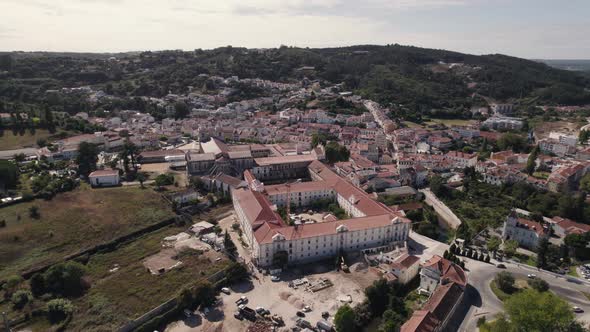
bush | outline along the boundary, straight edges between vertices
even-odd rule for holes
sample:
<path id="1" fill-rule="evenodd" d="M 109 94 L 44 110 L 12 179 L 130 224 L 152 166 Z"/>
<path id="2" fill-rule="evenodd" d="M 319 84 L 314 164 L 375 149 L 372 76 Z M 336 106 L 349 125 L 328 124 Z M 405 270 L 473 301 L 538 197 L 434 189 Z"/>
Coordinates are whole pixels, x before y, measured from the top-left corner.
<path id="1" fill-rule="evenodd" d="M 47 303 L 47 307 L 48 317 L 50 321 L 54 323 L 62 321 L 73 313 L 74 306 L 70 301 L 66 299 L 59 298 L 50 301 Z"/>
<path id="2" fill-rule="evenodd" d="M 63 296 L 76 296 L 82 294 L 87 287 L 82 279 L 86 272 L 86 268 L 82 264 L 75 262 L 67 262 L 63 263 L 57 264 L 49 268 L 43 275 L 43 281 L 41 284 L 37 278 L 35 287 L 37 292 L 41 291 Z M 42 284 L 43 288 L 39 288 Z M 34 288 L 31 283 L 31 288 Z"/>
<path id="3" fill-rule="evenodd" d="M 11 302 L 12 302 L 15 309 L 20 310 L 33 300 L 33 297 L 30 291 L 24 290 L 18 290 L 12 295 Z"/>
<path id="4" fill-rule="evenodd" d="M 528 281 L 527 282 L 530 287 L 540 292 L 544 292 L 548 290 L 549 290 L 549 285 L 545 280 L 538 278 L 531 278 L 533 279 L 528 279 Z"/>
<path id="5" fill-rule="evenodd" d="M 495 282 L 499 289 L 506 293 L 510 293 L 513 291 L 515 280 L 514 276 L 510 273 L 505 271 L 498 273 L 495 278 Z"/>

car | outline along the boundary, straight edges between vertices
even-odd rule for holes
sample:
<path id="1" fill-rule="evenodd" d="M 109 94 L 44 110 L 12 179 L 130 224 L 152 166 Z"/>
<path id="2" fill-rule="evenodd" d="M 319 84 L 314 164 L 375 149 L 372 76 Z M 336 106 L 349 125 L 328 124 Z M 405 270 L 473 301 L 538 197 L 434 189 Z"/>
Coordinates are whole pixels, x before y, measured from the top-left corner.
<path id="1" fill-rule="evenodd" d="M 304 312 L 308 312 L 312 311 L 311 307 L 307 305 L 301 310 Z"/>
<path id="2" fill-rule="evenodd" d="M 225 287 L 222 287 L 220 291 L 225 294 L 228 295 L 231 293 L 229 288 Z"/>
<path id="3" fill-rule="evenodd" d="M 193 314 L 190 310 L 186 309 L 183 310 L 184 315 L 188 318 L 190 318 Z"/>
<path id="4" fill-rule="evenodd" d="M 235 303 L 238 305 L 243 304 L 249 303 L 248 302 L 248 300 L 246 296 L 241 296 L 238 300 L 237 299 Z"/>
<path id="5" fill-rule="evenodd" d="M 505 269 L 507 267 L 505 265 L 500 263 L 501 264 L 497 264 L 496 267 L 501 269 Z"/>
<path id="6" fill-rule="evenodd" d="M 234 318 L 238 319 L 239 320 L 243 320 L 243 318 L 242 314 L 238 311 L 234 313 Z"/>
<path id="7" fill-rule="evenodd" d="M 271 281 L 273 282 L 277 282 L 281 280 L 279 276 L 271 276 Z"/>
<path id="8" fill-rule="evenodd" d="M 527 277 L 531 279 L 533 279 L 537 277 L 535 274 L 528 274 Z"/>
<path id="9" fill-rule="evenodd" d="M 306 316 L 305 313 L 301 312 L 302 311 L 297 311 L 296 314 L 298 317 L 304 317 Z"/>
<path id="10" fill-rule="evenodd" d="M 329 312 L 325 311 L 323 312 L 321 313 L 323 314 L 321 314 L 324 319 L 326 319 L 330 316 Z"/>
<path id="11" fill-rule="evenodd" d="M 255 309 L 256 313 L 258 313 L 260 315 L 264 315 L 266 313 L 266 309 L 263 307 L 258 307 Z"/>
<path id="12" fill-rule="evenodd" d="M 576 313 L 582 313 L 585 311 L 581 308 L 576 306 L 573 307 L 573 312 Z"/>

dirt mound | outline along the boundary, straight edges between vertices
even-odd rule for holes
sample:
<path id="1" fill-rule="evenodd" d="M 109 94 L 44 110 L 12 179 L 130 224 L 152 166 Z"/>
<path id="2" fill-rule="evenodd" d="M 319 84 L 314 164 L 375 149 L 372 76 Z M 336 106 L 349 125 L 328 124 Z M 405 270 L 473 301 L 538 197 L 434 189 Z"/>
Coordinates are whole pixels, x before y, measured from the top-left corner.
<path id="1" fill-rule="evenodd" d="M 292 295 L 292 293 L 285 291 L 283 291 L 279 293 L 279 296 L 282 300 L 287 301 Z"/>

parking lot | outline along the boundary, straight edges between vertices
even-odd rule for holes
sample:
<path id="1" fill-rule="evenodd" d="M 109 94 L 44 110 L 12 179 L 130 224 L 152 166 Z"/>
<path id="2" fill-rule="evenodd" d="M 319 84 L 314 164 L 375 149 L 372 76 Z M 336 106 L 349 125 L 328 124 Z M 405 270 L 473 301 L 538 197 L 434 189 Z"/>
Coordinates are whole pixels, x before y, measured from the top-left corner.
<path id="1" fill-rule="evenodd" d="M 190 318 L 171 324 L 165 331 L 172 332 L 199 331 L 244 331 L 253 323 L 246 319 L 237 319 L 233 316 L 238 310 L 237 300 L 244 296 L 248 299 L 246 305 L 253 310 L 260 307 L 269 310 L 271 316 L 276 314 L 281 317 L 285 325 L 279 329 L 286 332 L 296 325 L 298 311 L 304 312 L 307 305 L 311 310 L 302 317 L 315 327 L 317 322 L 322 319 L 322 312 L 329 312 L 328 322 L 333 323 L 333 316 L 341 305 L 349 302 L 352 306 L 364 300 L 364 289 L 377 279 L 377 275 L 372 273 L 361 263 L 352 264 L 349 273 L 333 271 L 331 264 L 327 263 L 317 263 L 309 270 L 292 269 L 280 275 L 281 281 L 272 281 L 270 275 L 263 275 L 257 272 L 249 281 L 230 286 L 230 295 L 220 293 L 221 303 L 208 314 L 198 313 L 199 318 Z M 316 284 L 324 279 L 330 280 L 331 286 L 313 293 L 306 289 L 311 284 Z M 289 287 L 289 283 L 305 278 L 308 282 L 295 288 Z"/>

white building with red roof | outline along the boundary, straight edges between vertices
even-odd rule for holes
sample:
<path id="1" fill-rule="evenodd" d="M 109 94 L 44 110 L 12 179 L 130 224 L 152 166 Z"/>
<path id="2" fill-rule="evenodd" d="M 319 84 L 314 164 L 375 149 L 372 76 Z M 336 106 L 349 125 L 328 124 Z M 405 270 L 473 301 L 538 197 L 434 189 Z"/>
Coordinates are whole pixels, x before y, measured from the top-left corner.
<path id="1" fill-rule="evenodd" d="M 519 217 L 515 211 L 512 211 L 504 223 L 502 235 L 504 240 L 514 240 L 518 242 L 520 246 L 532 249 L 536 248 L 540 239 L 549 236 L 549 230 L 540 223 L 535 221 Z"/>
<path id="2" fill-rule="evenodd" d="M 392 209 L 374 200 L 365 192 L 343 179 L 319 161 L 314 161 L 309 164 L 309 174 L 313 181 L 293 184 L 290 185 L 290 199 L 292 204 L 303 207 L 320 198 L 330 198 L 339 204 L 351 218 L 342 220 L 334 220 L 289 226 L 276 211 L 276 206 L 287 206 L 287 189 L 286 185 L 263 186 L 245 188 L 232 191 L 233 202 L 237 217 L 252 248 L 252 259 L 255 264 L 265 267 L 271 266 L 276 253 L 286 252 L 289 264 L 302 263 L 335 256 L 342 251 L 353 251 L 386 245 L 397 242 L 405 242 L 409 234 L 411 222 L 400 212 Z M 252 184 L 253 174 L 246 172 Z"/>
<path id="3" fill-rule="evenodd" d="M 119 172 L 118 170 L 108 169 L 103 170 L 97 170 L 89 174 L 89 181 L 92 187 L 104 187 L 115 186 L 119 185 L 120 181 Z"/>

